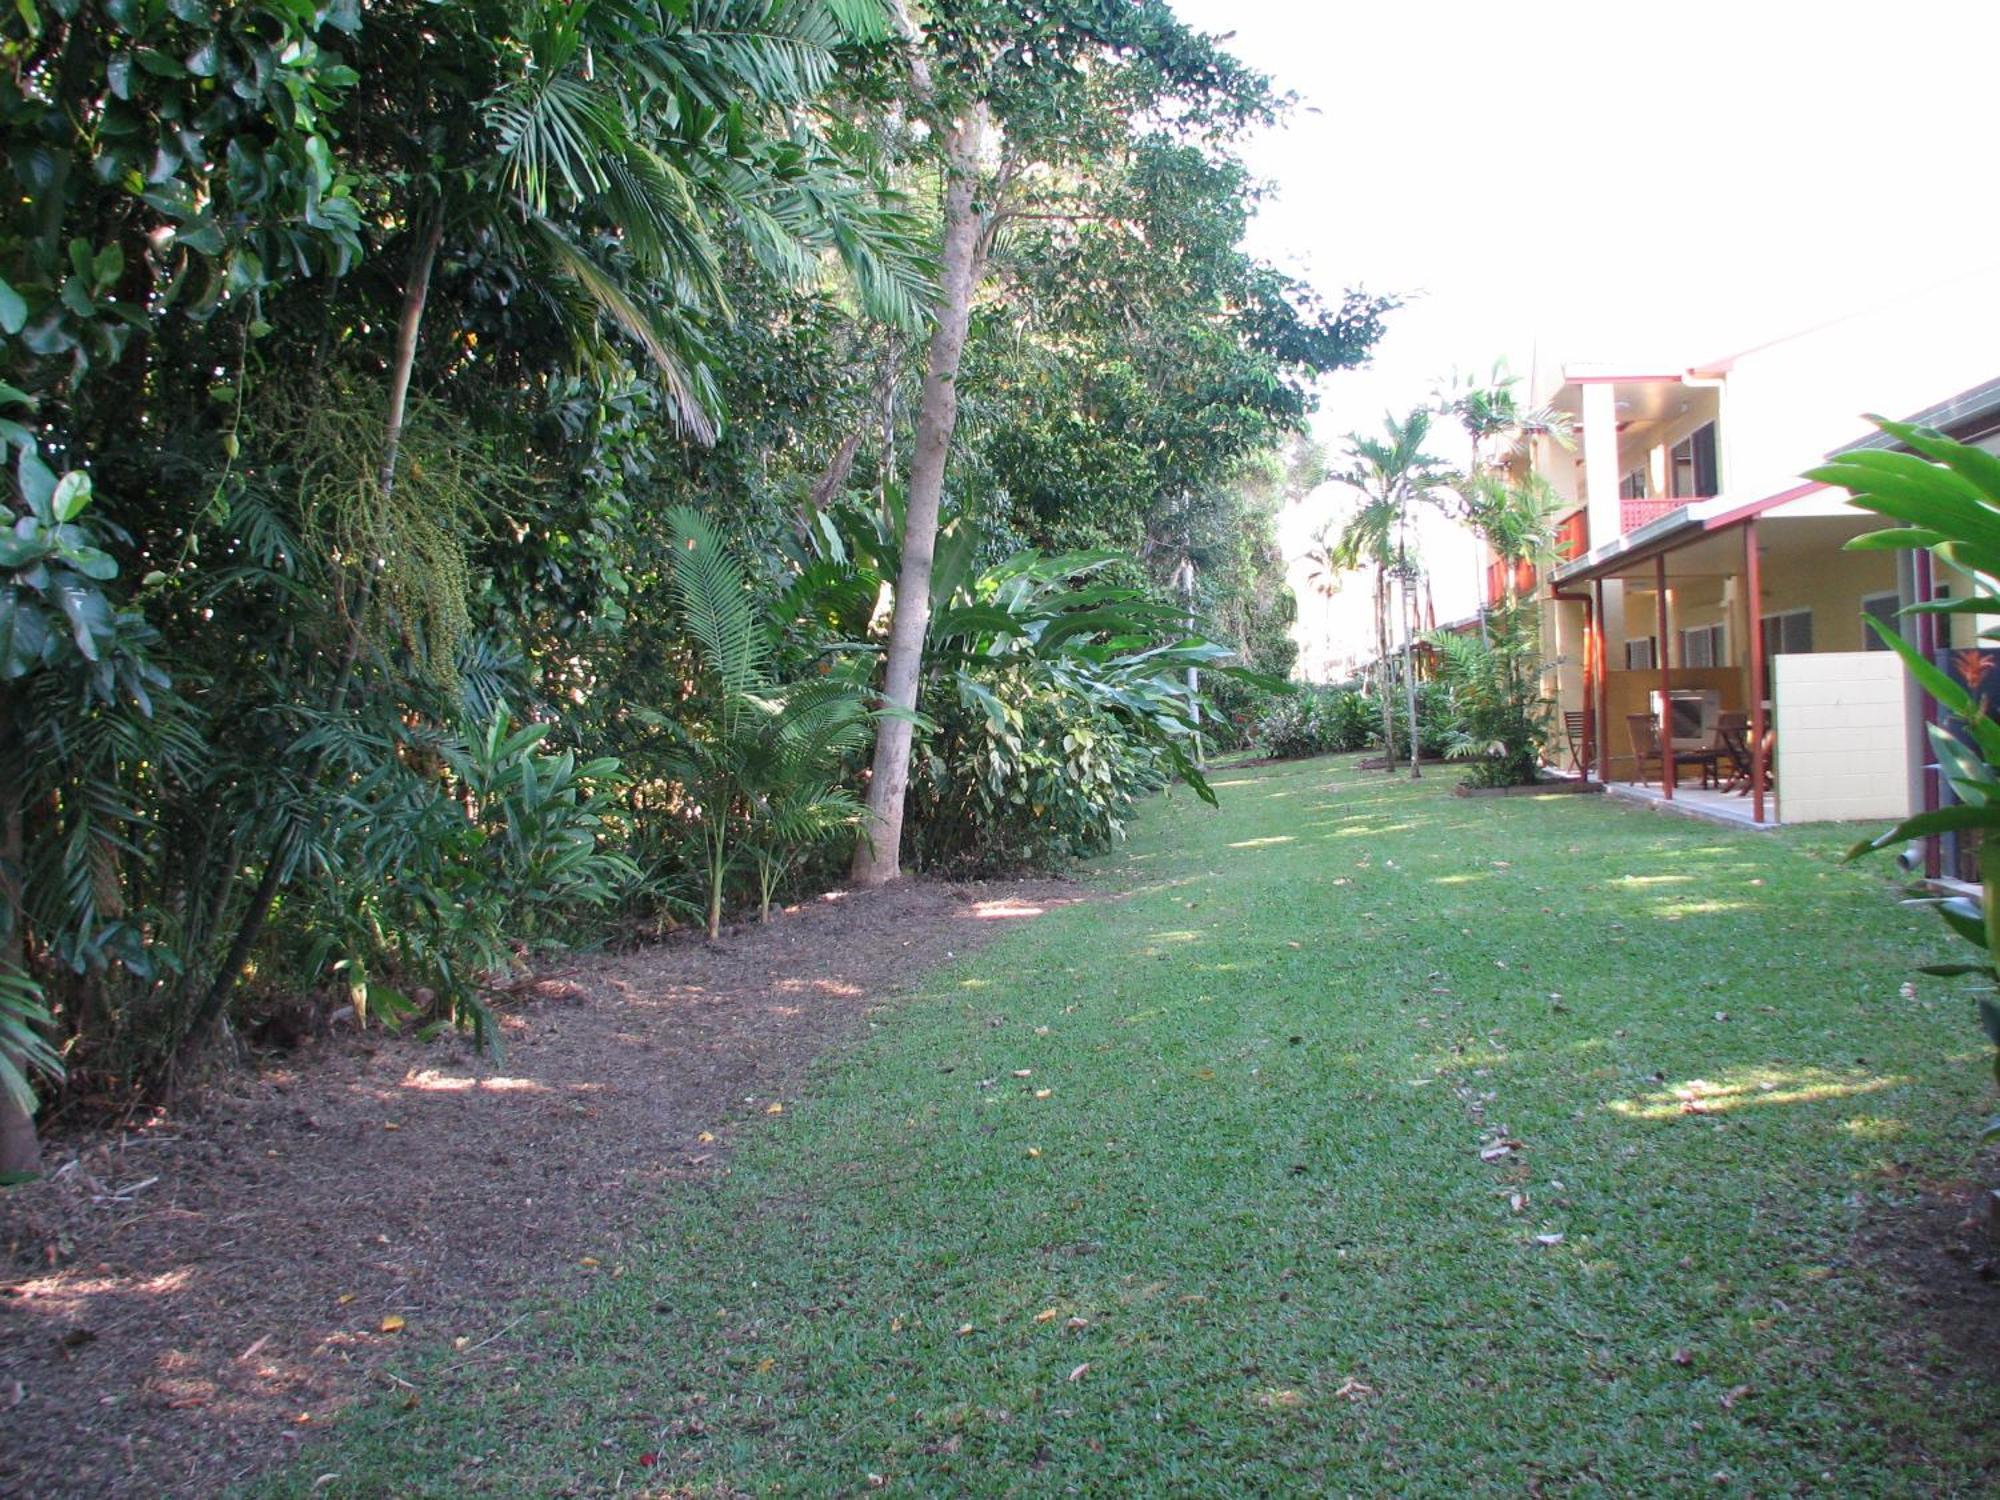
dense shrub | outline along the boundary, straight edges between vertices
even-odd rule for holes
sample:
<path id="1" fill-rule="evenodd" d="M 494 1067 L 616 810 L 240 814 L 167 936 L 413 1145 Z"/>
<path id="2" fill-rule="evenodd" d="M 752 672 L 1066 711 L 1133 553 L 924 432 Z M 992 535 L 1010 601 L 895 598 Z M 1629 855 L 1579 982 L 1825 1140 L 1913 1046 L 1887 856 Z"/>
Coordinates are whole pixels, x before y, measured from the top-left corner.
<path id="1" fill-rule="evenodd" d="M 1373 706 L 1363 694 L 1353 688 L 1306 686 L 1273 701 L 1255 726 L 1254 741 L 1265 754 L 1277 758 L 1292 758 L 1362 749 L 1371 742 L 1375 718 Z"/>
<path id="2" fill-rule="evenodd" d="M 913 759 L 909 806 L 913 817 L 910 848 L 918 867 L 964 874 L 1052 868 L 1071 858 L 1100 852 L 1121 836 L 1135 799 L 1164 785 L 1169 775 L 1165 754 L 1126 723 L 1029 662 L 997 672 L 986 684 L 990 700 L 960 691 L 960 683 L 942 680 L 923 706 L 936 728 L 921 739 Z"/>
<path id="3" fill-rule="evenodd" d="M 1430 680 L 1418 683 L 1417 695 L 1419 755 L 1424 759 L 1443 759 L 1449 754 L 1463 726 L 1463 712 L 1451 682 Z M 1407 760 L 1409 754 L 1408 717 L 1405 694 L 1399 687 L 1392 703 L 1393 759 Z M 1379 710 L 1374 710 L 1370 723 L 1370 744 L 1380 745 Z"/>
<path id="4" fill-rule="evenodd" d="M 1433 640 L 1442 668 L 1440 685 L 1450 696 L 1453 712 L 1444 747 L 1446 755 L 1469 762 L 1467 786 L 1496 787 L 1532 785 L 1539 779 L 1542 748 L 1548 733 L 1550 706 L 1539 690 L 1537 626 L 1529 610 L 1499 611 L 1489 620 L 1487 637 L 1440 635 Z"/>

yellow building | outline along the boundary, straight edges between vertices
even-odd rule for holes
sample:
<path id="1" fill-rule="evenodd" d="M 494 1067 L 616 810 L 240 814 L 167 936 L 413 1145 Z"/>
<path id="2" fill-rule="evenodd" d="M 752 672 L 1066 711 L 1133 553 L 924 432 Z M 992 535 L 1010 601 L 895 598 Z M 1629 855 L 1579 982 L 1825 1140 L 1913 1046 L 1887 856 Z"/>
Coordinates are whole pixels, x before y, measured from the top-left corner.
<path id="1" fill-rule="evenodd" d="M 1866 623 L 1895 624 L 1903 607 L 1964 588 L 1921 554 L 1844 550 L 1847 541 L 1884 523 L 1848 504 L 1844 494 L 1796 477 L 1834 451 L 1887 441 L 1860 414 L 1874 409 L 2000 450 L 2000 380 L 1993 379 L 2000 290 L 1957 285 L 1920 295 L 1723 360 L 1676 370 L 1569 365 L 1542 399 L 1571 416 L 1578 441 L 1568 448 L 1541 438 L 1524 458 L 1572 507 L 1560 518 L 1557 559 L 1538 582 L 1550 695 L 1563 709 L 1563 732 L 1551 760 L 1605 781 L 1608 789 L 1746 823 L 1895 819 L 1934 802 L 1923 729 L 1926 701 Z M 1899 624 L 1931 654 L 1952 647 L 1950 619 L 1921 615 Z M 1975 622 L 1959 621 L 1965 644 L 1975 637 Z"/>

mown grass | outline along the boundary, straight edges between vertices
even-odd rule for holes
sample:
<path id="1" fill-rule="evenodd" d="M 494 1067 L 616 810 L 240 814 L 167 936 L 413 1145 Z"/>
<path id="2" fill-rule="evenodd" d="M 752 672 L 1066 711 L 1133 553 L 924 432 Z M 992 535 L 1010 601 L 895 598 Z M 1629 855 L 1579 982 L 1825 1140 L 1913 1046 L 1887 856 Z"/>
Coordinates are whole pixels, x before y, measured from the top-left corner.
<path id="1" fill-rule="evenodd" d="M 363 1407 L 273 1492 L 337 1494 L 977 1494 L 1976 1493 L 1993 1479 L 1994 1389 L 1939 1380 L 1951 1361 L 1851 1239 L 1872 1204 L 1968 1169 L 1983 1088 L 1966 1002 L 1911 969 L 1944 949 L 1928 918 L 1896 905 L 1886 866 L 1842 867 L 1843 830 L 1753 836 L 1587 798 L 1456 800 L 1446 773 L 1416 786 L 1327 760 L 1222 773 L 1220 815 L 1183 798 L 1156 805 L 1095 878 L 1112 898 L 1054 911 L 941 974 L 779 1116 L 746 1124 L 732 1176 L 686 1202 L 652 1247 L 543 1320 L 533 1348 L 496 1366 L 402 1372 L 425 1393 Z"/>

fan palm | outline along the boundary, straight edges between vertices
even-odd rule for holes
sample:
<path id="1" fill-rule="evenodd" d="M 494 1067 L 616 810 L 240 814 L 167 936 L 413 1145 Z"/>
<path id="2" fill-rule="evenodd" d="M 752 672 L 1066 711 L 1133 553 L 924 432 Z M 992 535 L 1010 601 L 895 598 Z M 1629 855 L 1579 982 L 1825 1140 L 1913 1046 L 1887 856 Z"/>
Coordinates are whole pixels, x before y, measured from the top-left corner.
<path id="1" fill-rule="evenodd" d="M 852 795 L 834 784 L 840 757 L 864 744 L 870 717 L 858 682 L 837 674 L 794 683 L 779 682 L 773 669 L 782 621 L 762 606 L 744 571 L 703 516 L 689 507 L 676 507 L 667 517 L 673 552 L 670 592 L 676 614 L 694 648 L 706 711 L 698 717 L 674 720 L 654 709 L 635 710 L 635 718 L 672 736 L 666 760 L 694 814 L 707 893 L 706 926 L 711 939 L 718 935 L 728 875 L 746 846 L 757 862 L 762 911 L 788 868 L 808 846 L 854 825 L 860 809 Z"/>

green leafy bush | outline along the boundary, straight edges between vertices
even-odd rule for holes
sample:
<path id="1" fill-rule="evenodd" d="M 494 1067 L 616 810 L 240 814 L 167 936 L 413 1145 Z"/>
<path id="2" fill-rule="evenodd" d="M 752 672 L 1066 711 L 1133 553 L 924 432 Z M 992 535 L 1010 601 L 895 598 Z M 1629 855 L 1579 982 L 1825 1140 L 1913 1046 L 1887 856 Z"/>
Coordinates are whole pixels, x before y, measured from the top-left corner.
<path id="1" fill-rule="evenodd" d="M 1541 751 L 1547 736 L 1552 707 L 1539 691 L 1536 626 L 1530 610 L 1519 608 L 1491 615 L 1485 637 L 1442 633 L 1432 638 L 1455 716 L 1449 723 L 1444 749 L 1448 757 L 1470 762 L 1465 784 L 1476 788 L 1534 785 L 1540 778 Z"/>
<path id="2" fill-rule="evenodd" d="M 611 906 L 639 871 L 612 843 L 619 765 L 603 758 L 579 765 L 570 753 L 547 754 L 538 749 L 552 727 L 542 723 L 515 729 L 504 707 L 475 739 L 449 737 L 408 746 L 419 760 L 433 756 L 448 768 L 443 776 L 394 758 L 382 761 L 348 793 L 348 816 L 312 854 L 316 876 L 280 914 L 270 943 L 279 952 L 303 944 L 306 963 L 280 962 L 278 970 L 342 984 L 358 1015 L 396 1024 L 414 1015 L 471 1027 L 483 1046 L 495 1041 L 482 991 L 514 965 L 516 943 L 547 942 L 578 932 L 582 913 Z"/>
<path id="3" fill-rule="evenodd" d="M 1283 759 L 1357 750 L 1366 747 L 1374 736 L 1375 708 L 1362 693 L 1347 687 L 1302 686 L 1285 696 L 1274 698 L 1255 726 L 1254 741 L 1265 756 Z"/>

